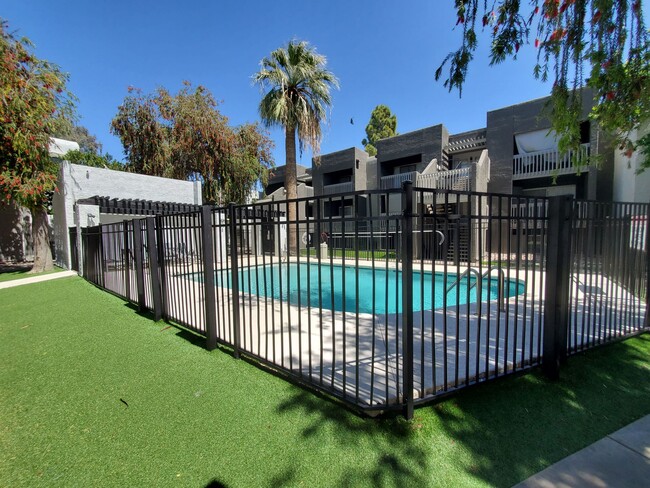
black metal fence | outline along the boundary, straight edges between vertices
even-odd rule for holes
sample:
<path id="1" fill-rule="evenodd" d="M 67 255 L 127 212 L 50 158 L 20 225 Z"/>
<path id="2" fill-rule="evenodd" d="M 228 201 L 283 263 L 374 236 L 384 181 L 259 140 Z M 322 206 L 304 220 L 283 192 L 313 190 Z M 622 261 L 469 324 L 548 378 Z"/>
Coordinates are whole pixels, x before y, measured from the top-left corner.
<path id="1" fill-rule="evenodd" d="M 561 362 L 572 353 L 647 329 L 648 250 L 648 205 L 572 201 L 564 197 L 542 198 L 413 188 L 409 182 L 400 189 L 369 191 L 223 207 L 204 206 L 201 211 L 147 218 L 86 229 L 83 233 L 83 275 L 90 281 L 154 313 L 157 319 L 171 320 L 203 336 L 209 349 L 221 344 L 231 347 L 235 356 L 246 355 L 301 383 L 324 392 L 367 412 L 400 409 L 410 418 L 414 406 L 462 388 L 541 364 L 549 376 L 558 376 Z"/>

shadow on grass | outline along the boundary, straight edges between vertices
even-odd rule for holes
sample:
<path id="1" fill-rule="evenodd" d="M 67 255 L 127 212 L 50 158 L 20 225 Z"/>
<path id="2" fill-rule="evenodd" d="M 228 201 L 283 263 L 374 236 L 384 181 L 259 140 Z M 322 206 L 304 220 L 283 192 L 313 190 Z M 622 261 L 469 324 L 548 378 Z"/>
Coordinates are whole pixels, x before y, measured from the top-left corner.
<path id="1" fill-rule="evenodd" d="M 486 385 L 464 392 L 445 402 L 418 410 L 417 418 L 436 416 L 447 433 L 471 453 L 472 462 L 458 460 L 468 474 L 495 486 L 511 486 L 572 453 L 577 451 L 650 412 L 650 384 L 648 380 L 650 352 L 650 335 L 646 335 L 569 358 L 562 372 L 561 381 L 553 382 L 545 379 L 539 372 Z"/>
<path id="2" fill-rule="evenodd" d="M 299 390 L 276 408 L 279 414 L 293 413 L 310 420 L 300 434 L 308 439 L 330 431 L 340 447 L 359 446 L 372 452 L 373 463 L 352 463 L 344 467 L 337 486 L 428 486 L 437 480 L 442 484 L 488 484 L 494 486 L 511 486 L 650 412 L 650 335 L 646 335 L 570 357 L 563 369 L 561 381 L 548 381 L 538 370 L 526 375 L 508 378 L 466 390 L 437 404 L 417 409 L 414 421 L 408 422 L 397 416 L 370 419 L 357 416 L 334 402 L 324 401 L 311 393 Z M 274 478 L 272 486 L 290 486 L 300 482 L 295 469 L 288 469 Z M 458 473 L 441 473 L 440 466 L 453 467 Z M 445 462 L 441 464 L 435 456 L 445 456 Z M 457 447 L 449 449 L 450 442 Z"/>
<path id="3" fill-rule="evenodd" d="M 151 310 L 147 310 L 141 311 L 137 305 L 130 302 L 125 302 L 124 306 L 128 308 L 138 315 L 161 327 L 161 331 L 169 329 L 173 329 L 176 333 L 177 336 L 197 347 L 205 348 L 206 338 L 197 334 L 172 321 L 159 320 L 158 322 L 155 321 L 154 314 Z"/>
<path id="4" fill-rule="evenodd" d="M 304 438 L 311 438 L 334 429 L 334 439 L 340 448 L 357 446 L 362 449 L 371 451 L 371 455 L 376 461 L 361 468 L 353 466 L 344 467 L 340 479 L 335 485 L 344 487 L 364 485 L 379 486 L 427 486 L 426 470 L 422 468 L 428 463 L 425 451 L 409 440 L 415 435 L 412 423 L 394 415 L 373 419 L 356 415 L 335 402 L 322 400 L 310 392 L 298 390 L 294 395 L 276 407 L 279 414 L 293 413 L 312 420 L 303 428 L 301 433 Z M 297 483 L 295 469 L 289 469 L 275 477 L 271 486 L 288 486 Z"/>
<path id="5" fill-rule="evenodd" d="M 227 488 L 227 485 L 215 478 L 205 485 L 205 488 Z"/>

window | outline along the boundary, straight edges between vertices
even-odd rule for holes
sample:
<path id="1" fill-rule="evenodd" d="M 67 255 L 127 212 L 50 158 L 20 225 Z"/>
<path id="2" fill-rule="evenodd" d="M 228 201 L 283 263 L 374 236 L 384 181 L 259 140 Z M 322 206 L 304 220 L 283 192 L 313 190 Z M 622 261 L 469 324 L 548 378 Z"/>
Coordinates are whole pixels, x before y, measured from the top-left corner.
<path id="1" fill-rule="evenodd" d="M 416 166 L 417 165 L 413 164 L 412 165 L 408 165 L 400 166 L 396 168 L 396 173 L 394 174 L 402 174 L 414 172 L 416 171 Z"/>

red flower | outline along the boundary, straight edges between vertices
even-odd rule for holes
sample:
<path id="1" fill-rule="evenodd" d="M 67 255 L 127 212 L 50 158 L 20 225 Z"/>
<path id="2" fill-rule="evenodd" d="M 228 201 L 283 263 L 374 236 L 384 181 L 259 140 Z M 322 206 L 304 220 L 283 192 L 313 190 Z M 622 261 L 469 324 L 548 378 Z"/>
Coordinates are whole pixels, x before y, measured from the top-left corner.
<path id="1" fill-rule="evenodd" d="M 592 22 L 595 23 L 599 22 L 602 16 L 602 14 L 598 9 L 594 14 L 593 19 L 592 17 Z"/>
<path id="2" fill-rule="evenodd" d="M 611 91 L 606 93 L 606 99 L 610 101 L 615 99 L 615 92 Z"/>
<path id="3" fill-rule="evenodd" d="M 540 44 L 540 40 L 539 39 L 535 39 L 535 48 L 538 48 Z"/>

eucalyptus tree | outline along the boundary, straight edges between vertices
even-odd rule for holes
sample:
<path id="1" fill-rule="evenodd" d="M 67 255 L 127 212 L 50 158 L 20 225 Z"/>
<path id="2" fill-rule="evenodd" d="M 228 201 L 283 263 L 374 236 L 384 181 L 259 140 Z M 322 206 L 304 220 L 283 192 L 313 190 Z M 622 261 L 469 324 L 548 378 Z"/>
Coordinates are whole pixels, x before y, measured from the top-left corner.
<path id="1" fill-rule="evenodd" d="M 590 117 L 605 129 L 615 134 L 617 146 L 629 157 L 638 148 L 644 155 L 643 168 L 650 168 L 650 135 L 636 141 L 630 134 L 641 127 L 650 117 L 650 46 L 648 32 L 644 26 L 642 0 L 533 0 L 527 3 L 516 0 L 456 0 L 457 23 L 462 29 L 462 41 L 459 49 L 449 54 L 435 73 L 436 80 L 441 77 L 444 66 L 448 63 L 448 74 L 444 84 L 450 90 L 457 89 L 461 91 L 478 43 L 477 23 L 491 38 L 490 63 L 497 64 L 509 58 L 515 58 L 524 45 L 532 43 L 537 51 L 537 62 L 533 71 L 534 77 L 545 81 L 552 77 L 553 84 L 549 114 L 553 130 L 560 135 L 559 146 L 561 150 L 578 149 L 580 142 L 581 97 L 574 94 L 586 85 L 593 90 L 595 101 Z"/>
<path id="2" fill-rule="evenodd" d="M 161 86 L 153 94 L 144 94 L 139 90 L 131 87 L 111 124 L 111 132 L 119 137 L 123 145 L 129 171 L 145 174 L 180 179 L 199 179 L 202 183 L 204 202 L 223 204 L 230 202 L 244 203 L 259 180 L 266 181 L 268 169 L 274 164 L 270 153 L 272 143 L 265 133 L 255 124 L 247 124 L 237 127 L 231 127 L 226 116 L 219 112 L 216 101 L 208 89 L 202 86 L 193 87 L 189 82 L 185 82 L 180 92 L 173 94 Z"/>
<path id="3" fill-rule="evenodd" d="M 32 214 L 32 229 L 34 253 L 34 264 L 31 272 L 39 272 L 53 268 L 52 256 L 49 243 L 49 225 L 47 217 L 47 197 L 56 187 L 57 166 L 49 156 L 49 142 L 57 127 L 57 120 L 73 118 L 73 96 L 65 89 L 68 77 L 59 67 L 34 55 L 33 46 L 27 38 L 18 38 L 9 30 L 7 22 L 0 20 L 0 197 L 5 203 L 14 202 L 29 209 Z"/>
<path id="4" fill-rule="evenodd" d="M 305 147 L 310 147 L 317 158 L 322 136 L 322 124 L 326 121 L 327 111 L 331 108 L 332 100 L 331 89 L 340 87 L 335 75 L 327 69 L 327 59 L 305 41 L 292 40 L 285 46 L 273 51 L 260 62 L 260 70 L 252 77 L 265 93 L 259 105 L 259 112 L 262 120 L 267 127 L 279 126 L 285 129 L 285 188 L 288 200 L 297 198 L 296 142 L 296 135 L 301 152 Z M 297 235 L 295 227 L 289 226 L 289 250 L 294 254 L 297 250 Z M 289 221 L 296 220 L 297 206 L 290 203 L 287 207 Z"/>
<path id="5" fill-rule="evenodd" d="M 57 128 L 54 132 L 53 137 L 74 141 L 78 143 L 80 147 L 80 152 L 93 155 L 98 155 L 102 153 L 102 145 L 97 139 L 95 135 L 91 134 L 87 128 L 81 125 L 79 125 L 66 118 L 60 118 L 57 122 Z"/>

